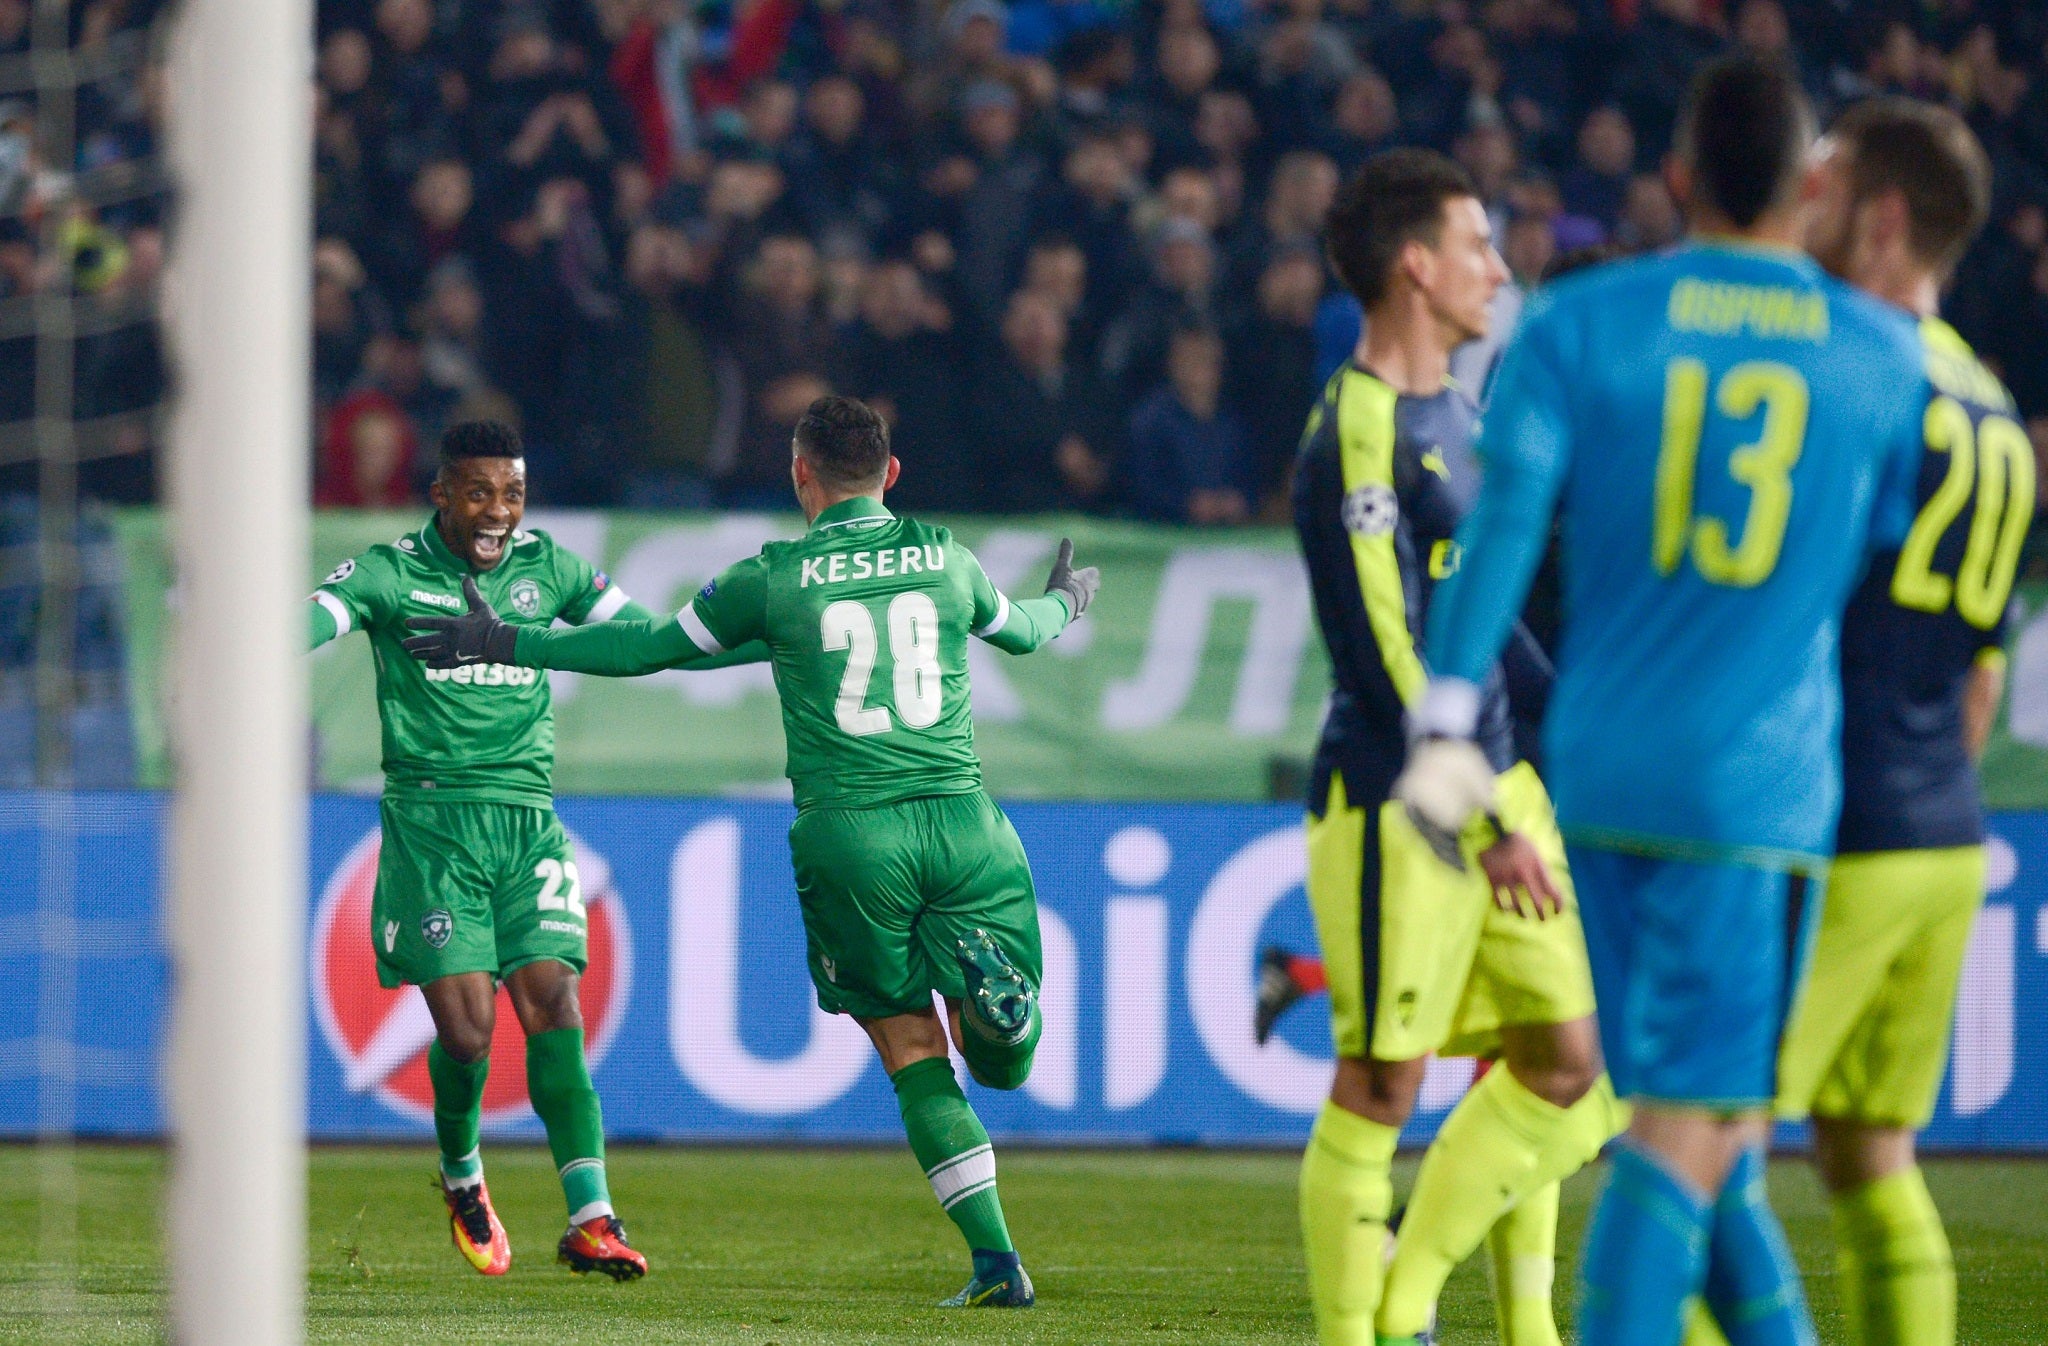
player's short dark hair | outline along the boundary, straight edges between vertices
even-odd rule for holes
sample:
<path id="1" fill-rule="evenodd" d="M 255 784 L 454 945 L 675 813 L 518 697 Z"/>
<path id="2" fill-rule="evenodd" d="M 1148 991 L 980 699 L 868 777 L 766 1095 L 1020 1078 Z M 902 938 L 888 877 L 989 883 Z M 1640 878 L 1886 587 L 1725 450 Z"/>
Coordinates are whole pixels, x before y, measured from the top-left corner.
<path id="1" fill-rule="evenodd" d="M 1992 169 L 1982 145 L 1962 117 L 1947 107 L 1902 97 L 1884 97 L 1858 103 L 1842 113 L 1828 131 L 1847 156 L 1852 198 L 1858 204 L 1890 191 L 1900 191 L 1907 207 L 1909 246 L 1917 258 L 1945 273 L 1954 266 L 1989 216 Z"/>
<path id="2" fill-rule="evenodd" d="M 1408 243 L 1419 240 L 1433 247 L 1440 240 L 1447 202 L 1479 195 L 1473 180 L 1457 162 L 1431 149 L 1401 148 L 1374 155 L 1340 188 L 1324 226 L 1325 249 L 1340 279 L 1368 311 L 1377 305 L 1386 294 L 1394 265 Z"/>
<path id="3" fill-rule="evenodd" d="M 813 400 L 795 427 L 795 442 L 803 455 L 827 484 L 842 489 L 859 489 L 877 486 L 885 479 L 891 454 L 887 423 L 873 408 L 854 398 L 832 395 Z"/>
<path id="4" fill-rule="evenodd" d="M 1711 61 L 1694 80 L 1676 131 L 1675 150 L 1692 171 L 1694 203 L 1710 208 L 1736 226 L 1747 230 L 1769 211 L 1790 205 L 1796 198 L 1814 130 L 1814 115 L 1791 67 L 1785 63 L 1740 53 Z"/>
<path id="5" fill-rule="evenodd" d="M 493 420 L 477 420 L 456 423 L 445 429 L 440 442 L 440 460 L 445 467 L 470 458 L 518 458 L 524 456 L 524 446 L 518 431 L 505 423 Z"/>

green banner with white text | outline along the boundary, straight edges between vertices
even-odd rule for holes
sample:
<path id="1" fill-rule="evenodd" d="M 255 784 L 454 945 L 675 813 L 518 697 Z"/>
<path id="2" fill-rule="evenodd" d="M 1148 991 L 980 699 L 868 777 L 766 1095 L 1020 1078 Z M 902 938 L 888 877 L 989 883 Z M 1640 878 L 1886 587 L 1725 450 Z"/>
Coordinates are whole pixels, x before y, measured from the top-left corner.
<path id="1" fill-rule="evenodd" d="M 1329 680 L 1294 539 L 1286 529 L 1191 530 L 1056 517 L 951 521 L 999 586 L 1015 596 L 1038 593 L 1060 536 L 1074 537 L 1079 561 L 1103 568 L 1103 591 L 1085 619 L 1036 655 L 1015 659 L 976 642 L 971 656 L 977 738 L 991 788 L 1004 797 L 1245 800 L 1298 797 Z M 783 738 L 769 671 L 755 667 L 622 680 L 554 674 L 558 728 L 557 791 L 563 794 L 784 795 Z M 725 566 L 802 527 L 795 515 L 684 515 L 534 510 L 527 519 L 600 566 L 633 597 L 654 610 L 673 610 Z M 2015 591 L 2009 642 L 2010 691 L 1983 764 L 1987 802 L 1996 809 L 2048 809 L 2048 580 L 2027 579 Z M 115 521 L 127 575 L 128 657 L 142 785 L 168 783 L 164 700 L 175 591 L 161 515 L 124 510 Z M 377 789 L 379 740 L 368 643 L 344 638 L 310 656 L 318 787 L 368 792 Z M 332 512 L 315 516 L 307 588 L 344 559 L 419 526 L 420 514 Z"/>
<path id="2" fill-rule="evenodd" d="M 1103 569 L 1103 591 L 1084 619 L 1032 657 L 1013 658 L 975 641 L 971 656 L 977 741 L 991 789 L 1004 797 L 1245 800 L 1296 797 L 1329 682 L 1298 552 L 1286 529 L 1192 530 L 1056 517 L 949 520 L 1000 588 L 1017 597 L 1039 593 L 1060 537 L 1073 536 L 1079 562 Z M 554 673 L 558 739 L 556 785 L 559 794 L 785 795 L 783 732 L 766 665 L 701 673 L 666 672 L 630 681 Z M 803 526 L 795 515 L 686 515 L 533 510 L 525 520 L 605 569 L 625 592 L 652 610 L 674 610 L 726 566 Z M 129 662 L 142 785 L 166 784 L 165 692 L 175 588 L 162 515 L 128 510 L 116 522 L 128 579 Z M 309 671 L 319 787 L 372 792 L 379 784 L 379 740 L 370 652 L 362 638 L 344 638 L 312 654 Z M 332 512 L 316 515 L 305 573 L 308 589 L 342 560 L 418 527 L 423 514 Z"/>

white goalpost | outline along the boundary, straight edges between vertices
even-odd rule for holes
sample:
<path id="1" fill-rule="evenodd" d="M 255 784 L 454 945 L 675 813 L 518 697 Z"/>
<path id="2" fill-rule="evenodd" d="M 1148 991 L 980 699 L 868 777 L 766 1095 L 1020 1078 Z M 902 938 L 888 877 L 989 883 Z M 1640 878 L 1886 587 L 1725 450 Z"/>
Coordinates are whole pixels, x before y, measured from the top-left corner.
<path id="1" fill-rule="evenodd" d="M 168 1088 L 174 1140 L 167 1226 L 172 1340 L 184 1346 L 281 1346 L 301 1340 L 304 1285 L 304 982 L 306 741 L 303 603 L 307 546 L 312 12 L 310 0 L 184 0 L 173 37 L 171 143 L 178 187 L 167 312 L 177 382 L 168 483 L 178 580 L 171 731 L 175 779 L 168 889 L 175 983 Z"/>

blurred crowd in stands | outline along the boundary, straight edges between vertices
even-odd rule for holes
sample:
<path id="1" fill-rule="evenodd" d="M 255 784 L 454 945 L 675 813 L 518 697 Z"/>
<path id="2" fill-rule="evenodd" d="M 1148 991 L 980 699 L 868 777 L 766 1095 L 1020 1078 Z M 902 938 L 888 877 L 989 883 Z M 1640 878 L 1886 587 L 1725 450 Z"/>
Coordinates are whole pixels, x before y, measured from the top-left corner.
<path id="1" fill-rule="evenodd" d="M 552 505 L 785 507 L 789 432 L 803 406 L 828 389 L 874 400 L 893 420 L 905 506 L 934 511 L 1080 510 L 1217 525 L 1273 516 L 1306 407 L 1356 333 L 1357 309 L 1333 287 L 1317 234 L 1339 180 L 1375 150 L 1416 143 L 1453 153 L 1480 183 L 1518 287 L 1529 286 L 1558 252 L 1605 241 L 1634 251 L 1671 243 L 1681 224 L 1658 171 L 1690 72 L 1733 45 L 1795 62 L 1822 114 L 1874 92 L 1947 100 L 1967 114 L 1998 169 L 1994 217 L 1947 296 L 1949 316 L 2006 376 L 2048 455 L 2048 6 L 2037 0 L 744 0 L 319 0 L 313 321 L 317 501 L 337 507 L 416 503 L 440 428 L 458 417 L 497 416 L 524 430 L 537 499 Z M 25 95 L 0 101 L 0 423 L 33 413 L 36 296 L 66 286 L 82 301 L 73 396 L 94 437 L 86 489 L 111 499 L 146 499 L 165 360 L 146 321 L 163 253 L 159 0 L 95 0 L 70 7 L 75 43 L 110 55 L 77 103 L 74 161 L 52 158 L 39 108 Z M 31 40 L 31 0 L 0 0 L 0 66 Z M 0 492 L 34 469 L 0 451 Z M 46 214 L 76 189 L 79 201 L 54 228 Z"/>

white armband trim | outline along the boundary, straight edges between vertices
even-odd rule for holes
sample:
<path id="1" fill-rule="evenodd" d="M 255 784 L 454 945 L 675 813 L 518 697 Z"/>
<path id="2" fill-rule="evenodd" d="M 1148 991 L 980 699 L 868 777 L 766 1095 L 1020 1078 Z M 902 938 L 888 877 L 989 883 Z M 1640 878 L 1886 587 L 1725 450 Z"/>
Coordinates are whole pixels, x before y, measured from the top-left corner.
<path id="1" fill-rule="evenodd" d="M 336 625 L 336 639 L 348 633 L 353 629 L 351 615 L 346 605 L 333 595 L 323 590 L 315 590 L 310 598 L 329 613 Z"/>
<path id="2" fill-rule="evenodd" d="M 628 596 L 621 588 L 614 586 L 595 603 L 583 619 L 587 623 L 601 623 L 609 620 L 621 610 L 630 600 Z"/>
<path id="3" fill-rule="evenodd" d="M 693 602 L 678 610 L 676 620 L 685 632 L 701 651 L 708 654 L 724 653 L 726 647 L 711 633 L 696 610 Z"/>
<path id="4" fill-rule="evenodd" d="M 1481 689 L 1477 684 L 1461 678 L 1438 676 L 1430 679 L 1422 697 L 1410 711 L 1410 730 L 1412 738 L 1441 737 L 1468 739 L 1474 736 L 1481 705 Z"/>
<path id="5" fill-rule="evenodd" d="M 997 612 L 989 623 L 972 631 L 974 636 L 985 639 L 998 633 L 1006 624 L 1011 614 L 1011 604 L 1005 595 L 999 590 L 997 591 L 998 605 Z"/>

